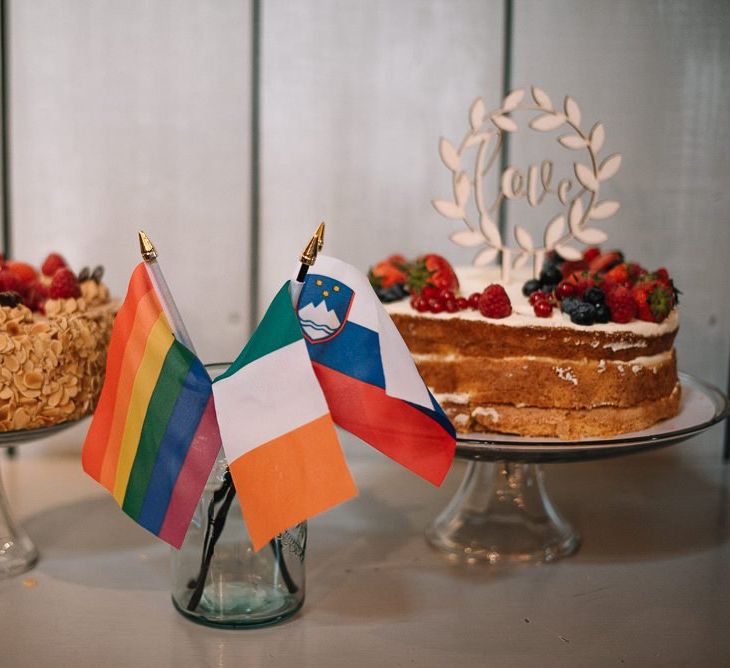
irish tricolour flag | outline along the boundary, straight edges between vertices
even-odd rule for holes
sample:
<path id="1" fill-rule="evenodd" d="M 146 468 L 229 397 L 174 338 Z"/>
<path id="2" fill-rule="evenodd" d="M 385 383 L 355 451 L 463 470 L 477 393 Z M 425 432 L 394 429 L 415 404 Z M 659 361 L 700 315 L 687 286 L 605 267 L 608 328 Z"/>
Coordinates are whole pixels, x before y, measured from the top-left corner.
<path id="1" fill-rule="evenodd" d="M 357 491 L 346 464 L 323 393 L 312 368 L 298 320 L 293 309 L 288 282 L 279 291 L 252 337 L 231 367 L 213 382 L 213 391 L 223 446 L 253 545 L 257 550 L 283 530 L 354 496 Z"/>

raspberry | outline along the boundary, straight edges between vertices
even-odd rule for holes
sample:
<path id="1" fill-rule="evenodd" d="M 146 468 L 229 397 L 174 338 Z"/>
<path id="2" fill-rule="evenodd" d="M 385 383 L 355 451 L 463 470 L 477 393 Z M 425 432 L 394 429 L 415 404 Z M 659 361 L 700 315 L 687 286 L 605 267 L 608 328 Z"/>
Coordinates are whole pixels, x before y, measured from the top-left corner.
<path id="1" fill-rule="evenodd" d="M 636 304 L 630 290 L 623 286 L 618 286 L 606 296 L 606 304 L 609 310 L 612 321 L 619 323 L 628 323 L 636 316 Z"/>
<path id="2" fill-rule="evenodd" d="M 41 267 L 42 273 L 46 276 L 53 277 L 58 269 L 67 267 L 67 264 L 64 258 L 60 255 L 56 253 L 50 253 L 44 261 Z"/>
<path id="3" fill-rule="evenodd" d="M 0 269 L 0 292 L 13 292 L 20 293 L 22 290 L 22 285 L 20 280 L 14 272 L 6 268 Z"/>
<path id="4" fill-rule="evenodd" d="M 548 301 L 539 301 L 533 307 L 535 315 L 538 317 L 545 318 L 550 317 L 552 313 L 553 307 Z"/>
<path id="5" fill-rule="evenodd" d="M 80 288 L 75 274 L 69 269 L 64 267 L 57 270 L 53 276 L 49 289 L 49 297 L 54 299 L 80 297 Z"/>
<path id="6" fill-rule="evenodd" d="M 512 310 L 511 303 L 507 294 L 502 286 L 497 284 L 490 284 L 483 292 L 479 300 L 479 309 L 482 315 L 489 318 L 504 318 L 510 315 Z"/>
<path id="7" fill-rule="evenodd" d="M 48 297 L 48 287 L 39 281 L 37 281 L 29 286 L 26 296 L 25 303 L 27 307 L 34 311 L 42 311 L 45 301 Z"/>

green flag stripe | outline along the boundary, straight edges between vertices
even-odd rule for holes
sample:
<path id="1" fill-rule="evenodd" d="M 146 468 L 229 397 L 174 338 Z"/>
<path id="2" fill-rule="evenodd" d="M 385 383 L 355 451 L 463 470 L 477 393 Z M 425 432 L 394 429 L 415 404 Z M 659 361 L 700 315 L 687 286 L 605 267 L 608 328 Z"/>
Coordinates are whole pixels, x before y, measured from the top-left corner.
<path id="1" fill-rule="evenodd" d="M 163 438 L 183 382 L 187 376 L 194 358 L 193 354 L 183 346 L 172 345 L 166 355 L 148 406 L 142 428 L 139 444 L 130 475 L 122 507 L 125 512 L 135 519 L 139 516 L 152 472 L 157 458 L 159 446 Z"/>
<path id="2" fill-rule="evenodd" d="M 214 383 L 232 375 L 251 362 L 303 338 L 299 322 L 292 305 L 289 290 L 290 281 L 287 281 L 276 295 L 251 338 L 237 358 L 225 372 L 216 378 Z"/>

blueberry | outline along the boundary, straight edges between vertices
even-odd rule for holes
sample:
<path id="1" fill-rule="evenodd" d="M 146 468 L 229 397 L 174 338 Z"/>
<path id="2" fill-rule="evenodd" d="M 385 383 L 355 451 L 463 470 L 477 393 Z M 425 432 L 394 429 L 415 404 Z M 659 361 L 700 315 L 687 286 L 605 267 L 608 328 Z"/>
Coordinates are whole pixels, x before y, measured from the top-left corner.
<path id="1" fill-rule="evenodd" d="M 401 284 L 396 284 L 388 288 L 377 288 L 376 293 L 379 299 L 383 303 L 388 303 L 398 301 L 404 298 L 407 294 L 405 287 Z"/>
<path id="2" fill-rule="evenodd" d="M 569 315 L 583 302 L 579 298 L 570 296 L 563 299 L 561 303 L 561 311 Z"/>
<path id="3" fill-rule="evenodd" d="M 523 284 L 522 290 L 522 294 L 527 297 L 528 296 L 540 288 L 540 281 L 536 279 L 530 279 Z"/>
<path id="4" fill-rule="evenodd" d="M 584 295 L 584 300 L 589 303 L 595 305 L 602 304 L 605 300 L 605 296 L 604 292 L 599 288 L 594 286 L 587 289 Z"/>
<path id="5" fill-rule="evenodd" d="M 596 317 L 596 307 L 591 304 L 583 302 L 576 307 L 570 314 L 571 321 L 576 324 L 580 325 L 589 326 L 594 324 Z"/>
<path id="6" fill-rule="evenodd" d="M 595 323 L 605 323 L 609 322 L 610 318 L 610 312 L 608 307 L 604 303 L 600 303 L 595 306 L 595 312 L 596 310 L 595 319 Z"/>
<path id="7" fill-rule="evenodd" d="M 563 279 L 561 270 L 556 265 L 547 265 L 549 266 L 544 266 L 540 274 L 539 278 L 542 285 L 556 285 Z"/>
<path id="8" fill-rule="evenodd" d="M 546 284 L 541 286 L 540 290 L 544 293 L 548 294 L 552 293 L 555 289 L 557 285 L 551 284 Z"/>

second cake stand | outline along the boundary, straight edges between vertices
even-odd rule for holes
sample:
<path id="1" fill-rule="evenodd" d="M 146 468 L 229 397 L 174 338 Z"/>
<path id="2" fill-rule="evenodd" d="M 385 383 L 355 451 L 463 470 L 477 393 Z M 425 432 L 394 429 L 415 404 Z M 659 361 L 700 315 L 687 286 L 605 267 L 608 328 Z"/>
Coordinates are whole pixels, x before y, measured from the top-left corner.
<path id="1" fill-rule="evenodd" d="M 493 434 L 474 434 L 457 438 L 457 457 L 470 460 L 463 481 L 448 505 L 426 530 L 427 542 L 453 560 L 470 563 L 485 562 L 493 564 L 506 561 L 529 562 L 548 562 L 574 553 L 580 545 L 580 534 L 567 522 L 551 500 L 545 486 L 542 463 L 580 461 L 617 456 L 667 446 L 687 440 L 730 415 L 730 405 L 726 396 L 716 388 L 685 373 L 679 373 L 683 391 L 681 407 L 677 416 L 642 431 L 599 440 L 565 441 L 552 438 L 535 438 Z"/>

